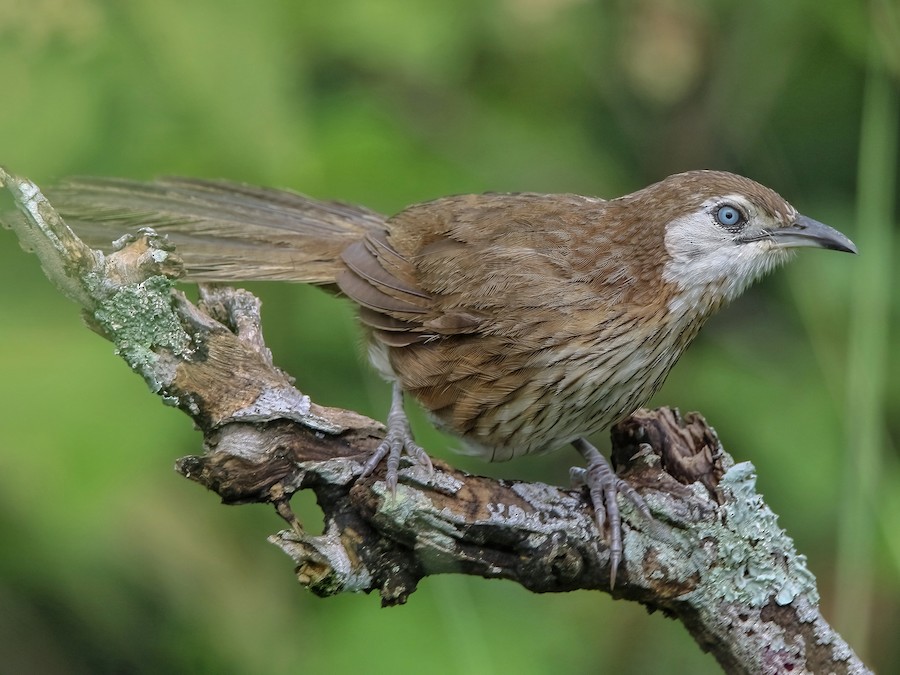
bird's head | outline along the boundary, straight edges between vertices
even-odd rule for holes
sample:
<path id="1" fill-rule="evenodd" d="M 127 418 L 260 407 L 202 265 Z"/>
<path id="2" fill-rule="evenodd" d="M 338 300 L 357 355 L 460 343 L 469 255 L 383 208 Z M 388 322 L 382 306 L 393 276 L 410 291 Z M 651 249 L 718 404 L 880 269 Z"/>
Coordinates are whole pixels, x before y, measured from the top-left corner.
<path id="1" fill-rule="evenodd" d="M 632 207 L 639 205 L 648 221 L 656 210 L 656 222 L 664 221 L 665 262 L 662 269 L 663 278 L 673 290 L 669 304 L 670 311 L 677 314 L 702 308 L 712 310 L 737 296 L 753 281 L 790 257 L 794 248 L 813 247 L 856 253 L 856 247 L 848 238 L 833 228 L 798 213 L 793 206 L 772 190 L 754 181 L 731 173 L 712 171 L 694 171 L 671 176 L 628 197 Z"/>

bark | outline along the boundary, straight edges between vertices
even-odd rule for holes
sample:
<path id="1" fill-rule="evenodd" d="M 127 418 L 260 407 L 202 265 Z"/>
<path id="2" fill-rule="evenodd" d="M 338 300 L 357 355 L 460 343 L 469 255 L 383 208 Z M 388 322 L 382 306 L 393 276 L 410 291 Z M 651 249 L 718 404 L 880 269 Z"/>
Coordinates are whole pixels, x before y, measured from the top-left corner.
<path id="1" fill-rule="evenodd" d="M 612 430 L 613 460 L 618 472 L 644 496 L 654 516 L 648 521 L 623 500 L 624 558 L 615 589 L 610 589 L 607 541 L 596 529 L 585 493 L 538 483 L 498 480 L 467 474 L 436 460 L 432 474 L 417 464 L 403 467 L 396 495 L 387 494 L 382 471 L 360 480 L 362 464 L 384 434 L 383 425 L 354 412 L 318 406 L 294 387 L 291 377 L 274 367 L 261 333 L 258 300 L 244 290 L 204 287 L 196 307 L 172 286 L 181 269 L 176 252 L 151 230 L 125 241 L 109 256 L 88 248 L 69 230 L 33 184 L 0 170 L 0 184 L 10 191 L 24 217 L 9 219 L 24 246 L 37 254 L 50 280 L 82 307 L 89 326 L 115 344 L 119 353 L 158 396 L 190 416 L 203 434 L 203 454 L 179 459 L 176 471 L 217 493 L 226 504 L 270 502 L 290 525 L 269 539 L 292 559 L 298 580 L 319 596 L 377 591 L 384 605 L 404 604 L 424 576 L 441 573 L 460 573 L 512 580 L 537 593 L 592 589 L 637 602 L 683 622 L 702 648 L 713 652 L 725 670 L 736 673 L 823 672 L 868 673 L 857 656 L 821 616 L 814 576 L 755 488 L 755 469 L 748 463 L 735 464 L 700 414 L 639 410 Z M 307 534 L 289 509 L 292 495 L 300 489 L 314 490 L 326 525 L 322 535 Z"/>

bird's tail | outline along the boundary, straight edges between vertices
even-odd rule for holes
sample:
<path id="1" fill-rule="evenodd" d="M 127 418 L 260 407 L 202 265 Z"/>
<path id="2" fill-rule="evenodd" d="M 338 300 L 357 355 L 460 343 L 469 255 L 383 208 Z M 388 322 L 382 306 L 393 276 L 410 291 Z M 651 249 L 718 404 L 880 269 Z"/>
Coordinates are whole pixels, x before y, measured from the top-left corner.
<path id="1" fill-rule="evenodd" d="M 72 179 L 46 193 L 49 201 L 78 235 L 90 246 L 108 250 L 113 240 L 142 227 L 150 227 L 168 236 L 184 262 L 187 281 L 285 280 L 315 284 L 332 284 L 341 270 L 340 253 L 347 245 L 384 226 L 385 217 L 361 207 L 334 202 L 318 201 L 292 192 L 219 181 L 178 178 L 168 178 L 146 183 L 115 179 Z"/>

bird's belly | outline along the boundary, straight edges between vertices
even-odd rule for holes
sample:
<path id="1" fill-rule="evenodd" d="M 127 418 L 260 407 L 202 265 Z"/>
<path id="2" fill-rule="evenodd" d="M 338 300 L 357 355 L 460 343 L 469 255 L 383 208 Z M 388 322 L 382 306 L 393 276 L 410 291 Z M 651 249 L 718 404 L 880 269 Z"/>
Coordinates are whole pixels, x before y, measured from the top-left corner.
<path id="1" fill-rule="evenodd" d="M 551 367 L 507 401 L 483 410 L 472 427 L 460 435 L 470 451 L 491 461 L 503 461 L 529 454 L 540 454 L 552 451 L 580 437 L 587 436 L 608 428 L 646 403 L 661 386 L 674 361 L 664 355 L 650 354 L 639 344 L 626 352 L 623 362 L 613 370 L 587 362 L 568 367 L 559 366 Z M 448 431 L 459 433 L 449 426 Z"/>
<path id="2" fill-rule="evenodd" d="M 576 439 L 605 429 L 646 403 L 659 388 L 682 350 L 680 344 L 673 344 L 665 333 L 632 334 L 628 340 L 592 339 L 574 340 L 529 352 L 496 349 L 488 342 L 460 351 L 457 345 L 436 343 L 411 350 L 408 346 L 379 357 L 373 353 L 373 362 L 391 363 L 390 374 L 420 402 L 438 427 L 463 439 L 468 451 L 491 461 L 503 461 L 519 456 L 549 452 Z"/>

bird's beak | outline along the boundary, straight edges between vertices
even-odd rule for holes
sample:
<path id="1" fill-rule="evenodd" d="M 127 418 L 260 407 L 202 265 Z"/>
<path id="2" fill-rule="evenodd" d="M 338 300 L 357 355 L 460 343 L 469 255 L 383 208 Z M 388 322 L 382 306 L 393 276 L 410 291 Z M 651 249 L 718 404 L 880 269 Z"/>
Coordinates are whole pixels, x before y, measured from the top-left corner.
<path id="1" fill-rule="evenodd" d="M 799 214 L 791 225 L 766 230 L 760 235 L 753 237 L 754 240 L 766 239 L 780 248 L 807 247 L 817 247 L 856 254 L 858 252 L 854 243 L 840 232 L 822 223 Z"/>

